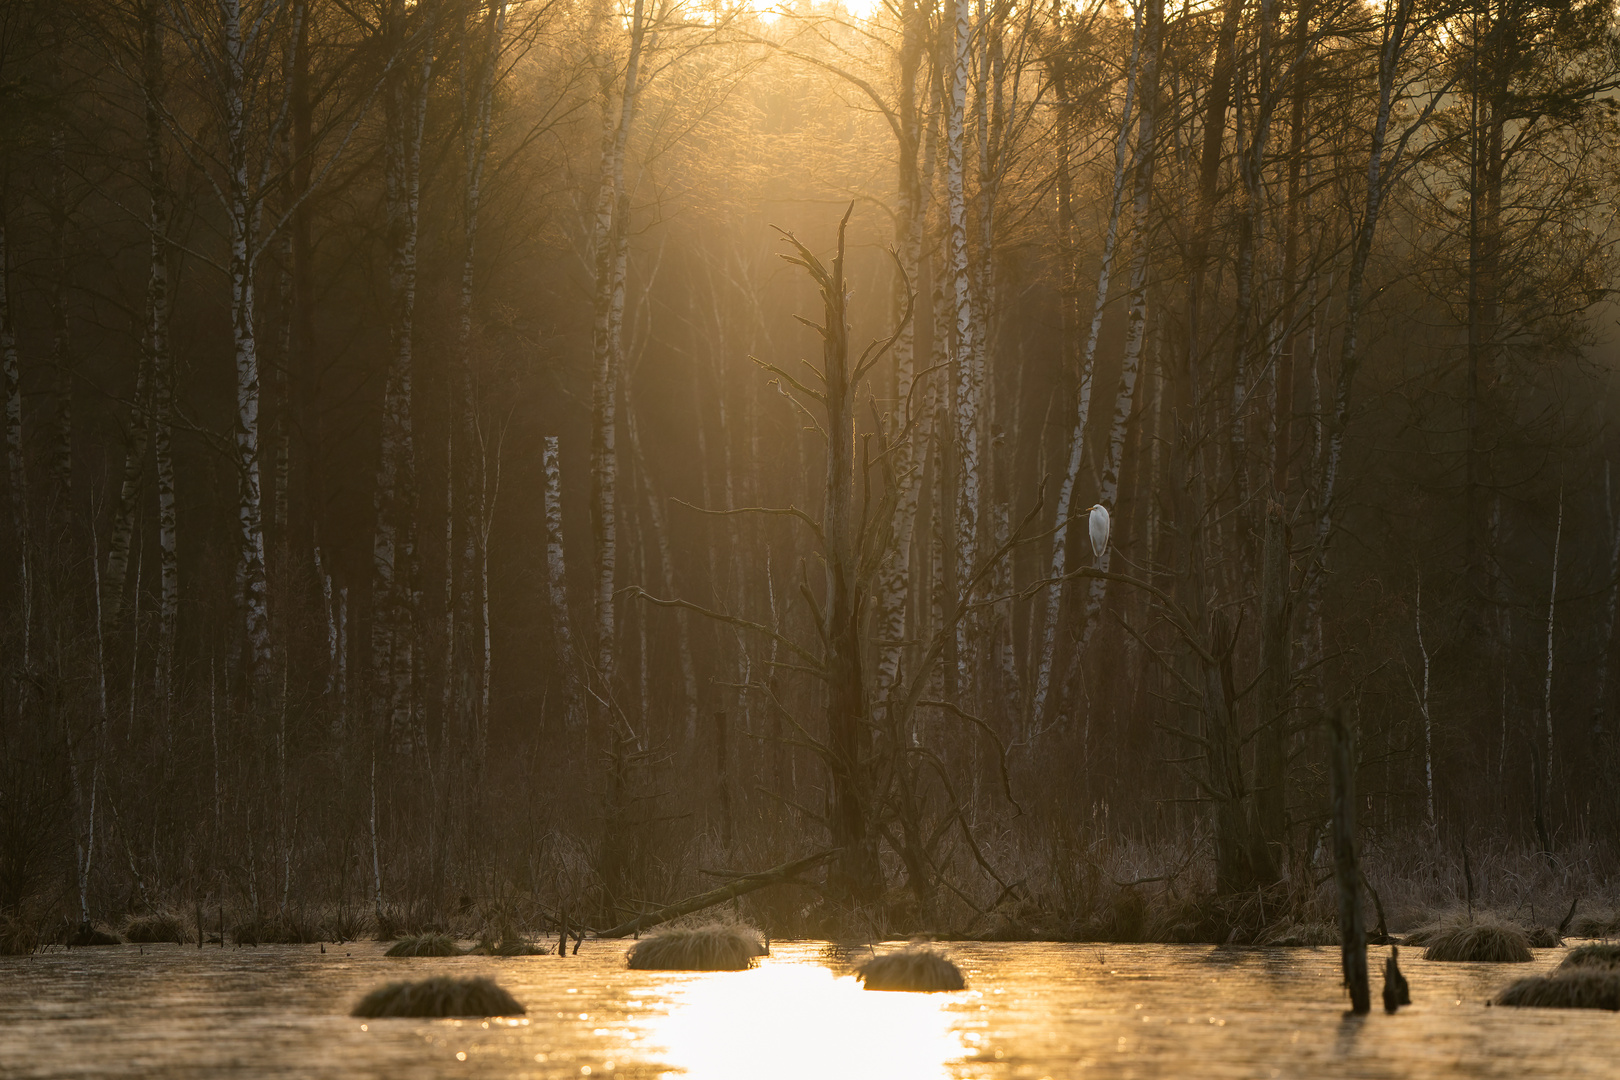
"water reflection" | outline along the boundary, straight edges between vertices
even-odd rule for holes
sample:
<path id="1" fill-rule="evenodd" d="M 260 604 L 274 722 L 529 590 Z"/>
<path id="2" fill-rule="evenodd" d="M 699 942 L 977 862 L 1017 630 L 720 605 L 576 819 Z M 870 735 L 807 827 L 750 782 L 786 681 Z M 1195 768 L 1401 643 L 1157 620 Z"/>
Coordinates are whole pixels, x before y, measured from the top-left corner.
<path id="1" fill-rule="evenodd" d="M 678 995 L 668 1014 L 649 1020 L 648 1039 L 664 1048 L 663 1060 L 687 1075 L 712 1080 L 754 1080 L 766 1074 L 778 1080 L 837 1077 L 846 1080 L 868 1077 L 886 1080 L 936 1080 L 950 1075 L 947 1065 L 963 1056 L 965 1049 L 945 1006 L 964 995 L 867 992 L 850 976 L 839 977 L 822 965 L 767 960 L 757 971 L 711 976 L 691 984 Z"/>

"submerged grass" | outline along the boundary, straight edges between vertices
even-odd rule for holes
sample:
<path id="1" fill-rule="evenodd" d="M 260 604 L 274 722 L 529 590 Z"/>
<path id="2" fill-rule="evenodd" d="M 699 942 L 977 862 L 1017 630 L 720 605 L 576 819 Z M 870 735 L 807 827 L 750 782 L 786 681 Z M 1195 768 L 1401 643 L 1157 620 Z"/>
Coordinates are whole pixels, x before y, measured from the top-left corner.
<path id="1" fill-rule="evenodd" d="M 1424 960 L 1446 962 L 1529 962 L 1533 957 L 1526 932 L 1516 924 L 1482 913 L 1471 921 L 1455 918 L 1407 935 L 1407 943 L 1427 945 Z"/>
<path id="2" fill-rule="evenodd" d="M 461 979 L 446 977 L 435 977 L 423 981 L 391 983 L 370 992 L 354 1007 L 351 1016 L 370 1018 L 397 1017 L 479 1017 L 521 1015 L 527 1010 L 508 993 L 488 978 Z"/>
<path id="3" fill-rule="evenodd" d="M 965 988 L 965 981 L 959 968 L 943 953 L 933 948 L 912 946 L 900 951 L 875 956 L 857 968 L 856 976 L 867 990 L 928 992 L 961 990 Z"/>
<path id="4" fill-rule="evenodd" d="M 759 933 L 751 928 L 729 923 L 710 922 L 668 928 L 640 939 L 627 953 L 628 967 L 642 970 L 743 970 L 751 967 L 754 959 L 767 953 Z"/>
<path id="5" fill-rule="evenodd" d="M 385 957 L 444 957 L 465 955 L 465 951 L 450 937 L 440 934 L 427 934 L 419 936 L 402 938 L 386 951 Z"/>
<path id="6" fill-rule="evenodd" d="M 1494 1001 L 1499 1005 L 1525 1007 L 1593 1009 L 1620 1011 L 1620 971 L 1607 967 L 1577 967 L 1568 970 L 1558 969 L 1552 976 L 1537 976 L 1518 980 L 1501 993 Z"/>

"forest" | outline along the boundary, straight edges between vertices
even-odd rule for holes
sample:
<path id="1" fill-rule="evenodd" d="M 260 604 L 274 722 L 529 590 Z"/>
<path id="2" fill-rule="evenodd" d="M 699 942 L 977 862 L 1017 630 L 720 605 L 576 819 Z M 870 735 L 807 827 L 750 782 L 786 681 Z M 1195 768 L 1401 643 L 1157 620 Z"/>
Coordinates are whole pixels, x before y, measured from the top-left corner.
<path id="1" fill-rule="evenodd" d="M 1571 904 L 1620 906 L 1615 662 L 1620 560 L 1613 293 L 1620 236 L 1620 22 L 1610 0 L 749 0 L 3 0 L 0 4 L 0 337 L 6 461 L 0 546 L 0 951 L 20 952 L 156 911 L 233 942 L 328 940 L 483 925 L 604 928 L 775 866 L 786 883 L 736 901 L 768 933 L 1243 942 L 1331 916 L 1328 766 L 1333 726 L 1353 732 L 1356 831 L 1380 926 L 1468 900 L 1544 921 Z"/>

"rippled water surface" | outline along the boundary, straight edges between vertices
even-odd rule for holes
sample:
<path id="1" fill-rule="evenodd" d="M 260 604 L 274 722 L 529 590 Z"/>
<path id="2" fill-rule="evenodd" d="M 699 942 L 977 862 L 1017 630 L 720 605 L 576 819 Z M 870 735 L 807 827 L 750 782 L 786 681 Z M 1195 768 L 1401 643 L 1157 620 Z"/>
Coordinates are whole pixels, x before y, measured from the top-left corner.
<path id="1" fill-rule="evenodd" d="M 1488 1008 L 1483 1002 L 1512 979 L 1554 966 L 1562 950 L 1539 950 L 1534 964 L 1437 964 L 1403 956 L 1415 1005 L 1393 1017 L 1347 1018 L 1337 980 L 1337 950 L 1149 945 L 980 944 L 951 948 L 969 980 L 966 992 L 925 995 L 864 992 L 848 974 L 851 956 L 819 943 L 775 943 L 772 956 L 748 972 L 701 974 L 634 972 L 624 968 L 622 943 L 587 942 L 576 957 L 386 959 L 376 944 L 248 948 L 131 946 L 0 959 L 0 1077 L 440 1077 L 748 1078 L 1333 1077 L 1575 1077 L 1620 1075 L 1620 1018 L 1608 1012 Z M 346 1014 L 363 992 L 386 980 L 440 973 L 491 975 L 528 1007 L 523 1020 L 358 1020 Z"/>

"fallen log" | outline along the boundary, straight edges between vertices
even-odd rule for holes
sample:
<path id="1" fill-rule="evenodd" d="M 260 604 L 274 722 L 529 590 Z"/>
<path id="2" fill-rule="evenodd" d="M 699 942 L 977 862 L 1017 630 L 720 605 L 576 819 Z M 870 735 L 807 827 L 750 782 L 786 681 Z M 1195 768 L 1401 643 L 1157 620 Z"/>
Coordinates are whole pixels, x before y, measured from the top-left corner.
<path id="1" fill-rule="evenodd" d="M 742 876 L 721 887 L 650 912 L 645 912 L 626 922 L 597 934 L 598 938 L 608 939 L 625 937 L 640 931 L 707 908 L 767 886 L 791 881 L 799 874 L 823 864 L 836 854 L 839 849 L 827 849 L 820 852 L 766 871 Z"/>

